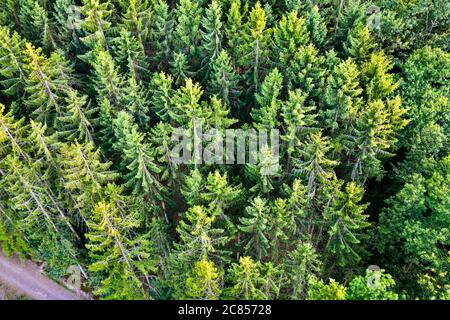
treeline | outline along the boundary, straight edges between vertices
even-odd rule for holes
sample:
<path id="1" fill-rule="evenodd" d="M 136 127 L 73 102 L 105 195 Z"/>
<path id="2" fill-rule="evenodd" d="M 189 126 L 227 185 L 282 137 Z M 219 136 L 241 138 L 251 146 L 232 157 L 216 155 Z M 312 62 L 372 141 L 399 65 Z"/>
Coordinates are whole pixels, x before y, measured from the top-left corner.
<path id="1" fill-rule="evenodd" d="M 450 228 L 449 85 L 450 61 L 448 38 L 449 7 L 445 0 L 320 1 L 174 0 L 3 0 L 0 8 L 0 242 L 4 251 L 47 262 L 47 273 L 56 280 L 68 276 L 68 267 L 79 266 L 85 287 L 102 299 L 450 299 Z M 262 174 L 275 156 L 268 150 L 252 165 L 183 164 L 171 162 L 174 130 L 180 127 L 195 131 L 193 119 L 200 121 L 204 129 L 277 129 L 281 131 L 280 169 L 273 175 Z M 382 11 L 378 26 L 368 22 L 368 7 L 376 4 Z"/>

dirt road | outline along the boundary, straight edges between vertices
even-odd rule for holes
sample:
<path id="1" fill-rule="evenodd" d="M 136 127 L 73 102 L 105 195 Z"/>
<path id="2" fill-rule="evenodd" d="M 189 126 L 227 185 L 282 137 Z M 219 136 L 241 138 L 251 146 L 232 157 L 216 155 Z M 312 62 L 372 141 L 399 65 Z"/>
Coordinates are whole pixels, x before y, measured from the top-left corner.
<path id="1" fill-rule="evenodd" d="M 22 263 L 16 258 L 8 258 L 3 255 L 0 249 L 0 282 L 21 294 L 23 294 L 32 299 L 41 300 L 79 300 L 84 299 L 79 296 L 46 277 L 41 273 L 36 265 L 29 261 Z"/>

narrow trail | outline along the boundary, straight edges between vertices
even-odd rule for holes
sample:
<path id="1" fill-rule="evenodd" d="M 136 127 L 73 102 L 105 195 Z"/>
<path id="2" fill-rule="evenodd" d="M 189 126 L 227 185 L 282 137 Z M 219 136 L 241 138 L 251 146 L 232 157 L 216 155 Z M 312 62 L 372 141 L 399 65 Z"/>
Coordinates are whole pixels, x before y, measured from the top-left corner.
<path id="1" fill-rule="evenodd" d="M 24 294 L 29 298 L 37 300 L 83 300 L 85 298 L 72 292 L 45 276 L 41 273 L 38 266 L 27 260 L 23 264 L 15 257 L 10 258 L 3 255 L 0 248 L 0 282 L 20 294 Z"/>

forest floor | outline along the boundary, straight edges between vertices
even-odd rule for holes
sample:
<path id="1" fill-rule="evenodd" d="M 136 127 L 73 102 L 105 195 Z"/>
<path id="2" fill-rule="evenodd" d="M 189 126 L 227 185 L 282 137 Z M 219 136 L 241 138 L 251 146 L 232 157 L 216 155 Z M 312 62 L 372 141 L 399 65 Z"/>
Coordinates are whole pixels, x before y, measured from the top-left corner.
<path id="1" fill-rule="evenodd" d="M 3 255 L 0 249 L 0 283 L 13 290 L 19 295 L 23 295 L 30 299 L 43 300 L 80 300 L 84 298 L 58 284 L 44 275 L 42 273 L 37 265 L 30 261 L 26 260 L 25 262 L 21 263 L 17 257 L 13 257 L 9 258 Z"/>

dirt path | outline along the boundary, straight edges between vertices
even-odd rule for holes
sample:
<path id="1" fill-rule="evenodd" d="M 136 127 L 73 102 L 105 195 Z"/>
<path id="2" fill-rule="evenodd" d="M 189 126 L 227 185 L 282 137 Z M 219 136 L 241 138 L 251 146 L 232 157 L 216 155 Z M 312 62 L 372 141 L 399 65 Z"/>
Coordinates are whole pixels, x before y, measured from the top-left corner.
<path id="1" fill-rule="evenodd" d="M 8 258 L 3 255 L 0 249 L 0 282 L 21 294 L 23 294 L 32 299 L 41 300 L 79 300 L 84 299 L 80 296 L 79 296 L 46 277 L 39 271 L 39 267 L 29 261 L 21 263 L 16 257 Z"/>

